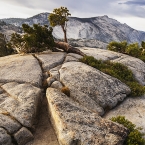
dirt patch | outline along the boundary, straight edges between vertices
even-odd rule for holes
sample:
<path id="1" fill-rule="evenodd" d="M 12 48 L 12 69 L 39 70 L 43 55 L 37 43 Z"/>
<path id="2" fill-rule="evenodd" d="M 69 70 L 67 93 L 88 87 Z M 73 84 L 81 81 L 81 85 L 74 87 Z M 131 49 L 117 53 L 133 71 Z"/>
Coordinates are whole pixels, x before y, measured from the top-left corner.
<path id="1" fill-rule="evenodd" d="M 38 121 L 38 123 L 36 127 L 36 130 L 34 134 L 34 139 L 33 141 L 28 143 L 27 145 L 59 145 L 58 141 L 53 128 L 50 122 L 50 120 L 48 114 L 48 106 L 46 97 L 43 97 L 42 104 L 40 110 Z"/>

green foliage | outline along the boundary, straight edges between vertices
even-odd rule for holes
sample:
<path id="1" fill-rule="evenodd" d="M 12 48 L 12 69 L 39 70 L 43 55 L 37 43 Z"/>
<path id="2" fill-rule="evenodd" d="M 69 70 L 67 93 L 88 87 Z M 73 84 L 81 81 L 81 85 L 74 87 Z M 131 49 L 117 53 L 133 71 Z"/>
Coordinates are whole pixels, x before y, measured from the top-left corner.
<path id="1" fill-rule="evenodd" d="M 134 96 L 140 96 L 144 94 L 145 92 L 145 87 L 140 85 L 138 82 L 136 82 L 132 73 L 131 70 L 130 70 L 125 66 L 124 65 L 119 63 L 115 63 L 108 61 L 96 60 L 94 57 L 90 56 L 84 56 L 80 61 L 97 69 L 105 73 L 118 79 L 123 82 L 129 86 L 131 90 L 131 94 L 129 95 Z"/>
<path id="2" fill-rule="evenodd" d="M 127 41 L 117 42 L 113 41 L 109 43 L 107 47 L 107 49 L 113 51 L 121 53 L 125 53 L 127 45 Z"/>
<path id="3" fill-rule="evenodd" d="M 50 14 L 48 18 L 51 26 L 54 27 L 58 25 L 59 27 L 60 25 L 64 33 L 64 39 L 66 43 L 67 41 L 66 34 L 66 30 L 67 24 L 66 24 L 68 20 L 68 16 L 71 16 L 71 14 L 70 14 L 68 9 L 65 7 L 59 7 L 61 8 L 57 8 L 52 11 L 54 12 Z"/>
<path id="4" fill-rule="evenodd" d="M 68 20 L 68 16 L 72 15 L 70 14 L 68 9 L 65 7 L 59 7 L 61 8 L 57 8 L 52 11 L 54 12 L 50 14 L 48 18 L 49 18 L 50 24 L 50 25 L 54 27 L 58 25 L 61 26 L 65 25 L 65 24 Z"/>
<path id="5" fill-rule="evenodd" d="M 128 45 L 126 49 L 126 53 L 131 56 L 136 57 L 138 58 L 141 54 L 141 50 L 138 44 L 139 43 L 134 43 L 129 45 Z"/>
<path id="6" fill-rule="evenodd" d="M 43 26 L 36 24 L 33 25 L 33 27 L 28 26 L 30 25 L 24 24 L 22 26 L 24 33 L 24 35 L 21 35 L 17 33 L 12 34 L 12 36 L 10 42 L 11 46 L 15 48 L 19 54 L 25 52 L 23 53 L 39 52 L 43 51 L 47 49 L 52 49 L 52 48 L 54 45 L 54 41 L 52 33 L 52 28 L 49 28 L 48 30 L 48 26 L 45 25 Z"/>
<path id="7" fill-rule="evenodd" d="M 144 54 L 138 57 L 140 59 L 145 62 L 145 52 Z"/>
<path id="8" fill-rule="evenodd" d="M 134 81 L 127 81 L 129 82 L 125 82 L 130 88 L 131 89 L 131 93 L 130 96 L 143 96 L 141 95 L 145 94 L 145 86 L 140 85 L 138 82 Z"/>
<path id="9" fill-rule="evenodd" d="M 145 42 L 143 41 L 141 42 L 141 46 L 140 48 L 138 43 L 129 44 L 128 45 L 126 41 L 118 42 L 113 41 L 109 43 L 107 47 L 107 49 L 113 51 L 121 53 L 127 54 L 134 57 L 138 58 L 145 62 Z"/>
<path id="10" fill-rule="evenodd" d="M 0 33 L 0 57 L 12 54 L 14 52 L 13 49 L 9 48 L 7 44 L 6 38 L 4 34 Z"/>
<path id="11" fill-rule="evenodd" d="M 143 40 L 141 43 L 142 48 L 145 49 L 145 42 Z"/>
<path id="12" fill-rule="evenodd" d="M 145 143 L 145 139 L 143 138 L 144 134 L 139 131 L 143 130 L 141 128 L 137 128 L 135 127 L 137 126 L 128 120 L 124 118 L 126 117 L 122 116 L 116 116 L 118 117 L 113 117 L 110 119 L 114 122 L 118 122 L 117 123 L 121 124 L 127 128 L 128 128 L 129 132 L 129 134 L 126 139 L 124 145 L 144 145 Z"/>

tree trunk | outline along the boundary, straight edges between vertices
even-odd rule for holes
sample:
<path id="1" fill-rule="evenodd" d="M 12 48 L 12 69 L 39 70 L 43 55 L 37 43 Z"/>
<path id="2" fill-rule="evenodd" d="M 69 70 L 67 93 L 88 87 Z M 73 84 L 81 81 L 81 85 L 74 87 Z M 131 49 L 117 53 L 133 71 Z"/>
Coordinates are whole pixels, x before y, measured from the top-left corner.
<path id="1" fill-rule="evenodd" d="M 66 31 L 63 25 L 62 28 L 62 29 L 64 33 L 64 40 L 67 44 L 68 41 L 67 40 Z"/>
<path id="2" fill-rule="evenodd" d="M 81 51 L 78 49 L 74 47 L 73 47 L 67 43 L 65 42 L 56 42 L 55 40 L 55 43 L 56 47 L 63 50 L 68 53 L 74 53 L 78 54 L 82 56 L 85 56 L 85 54 Z"/>
<path id="3" fill-rule="evenodd" d="M 67 44 L 68 40 L 67 42 L 66 30 L 64 32 L 64 40 Z"/>

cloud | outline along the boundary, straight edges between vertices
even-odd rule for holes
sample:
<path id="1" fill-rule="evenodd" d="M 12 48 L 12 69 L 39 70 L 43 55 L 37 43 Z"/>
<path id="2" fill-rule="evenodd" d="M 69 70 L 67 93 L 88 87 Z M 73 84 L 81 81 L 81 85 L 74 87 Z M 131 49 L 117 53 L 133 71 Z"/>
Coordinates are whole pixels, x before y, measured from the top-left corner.
<path id="1" fill-rule="evenodd" d="M 52 12 L 54 8 L 59 8 L 57 7 L 63 6 L 67 7 L 72 15 L 72 16 L 79 17 L 92 17 L 106 15 L 115 19 L 119 17 L 126 18 L 134 17 L 135 18 L 145 18 L 145 0 L 96 0 L 40 0 L 4 0 L 0 0 L 0 18 L 13 17 L 26 17 L 30 17 L 39 13 L 44 12 Z"/>
<path id="2" fill-rule="evenodd" d="M 123 3 L 118 3 L 121 4 L 134 5 L 143 6 L 145 6 L 145 1 L 143 0 L 136 0 L 132 1 L 128 1 Z"/>
<path id="3" fill-rule="evenodd" d="M 145 14 L 144 16 L 145 12 L 145 0 L 130 0 L 132 1 L 128 1 L 122 2 L 120 1 L 118 4 L 122 7 L 127 7 L 127 10 L 126 8 L 125 13 L 130 15 L 131 16 L 140 17 L 141 18 L 145 18 Z"/>
<path id="4" fill-rule="evenodd" d="M 134 8 L 133 5 L 141 5 L 145 4 L 145 0 L 134 0 L 136 1 L 130 0 L 131 1 L 124 0 L 102 0 L 104 1 L 96 0 L 60 0 L 36 0 L 7 0 L 3 1 L 3 3 L 7 3 L 13 7 L 14 6 L 21 7 L 21 12 L 19 13 L 27 13 L 25 8 L 30 9 L 36 14 L 41 11 L 44 12 L 52 12 L 54 8 L 57 8 L 61 6 L 65 6 L 69 9 L 72 16 L 85 17 L 92 17 L 102 15 L 107 15 L 112 16 L 116 15 L 123 16 L 133 16 L 145 17 L 143 14 L 144 12 L 145 14 L 145 9 L 143 8 Z M 1 8 L 1 3 L 0 1 L 0 10 Z M 122 5 L 120 4 L 121 2 L 122 4 Z M 32 17 L 31 13 L 30 14 Z"/>

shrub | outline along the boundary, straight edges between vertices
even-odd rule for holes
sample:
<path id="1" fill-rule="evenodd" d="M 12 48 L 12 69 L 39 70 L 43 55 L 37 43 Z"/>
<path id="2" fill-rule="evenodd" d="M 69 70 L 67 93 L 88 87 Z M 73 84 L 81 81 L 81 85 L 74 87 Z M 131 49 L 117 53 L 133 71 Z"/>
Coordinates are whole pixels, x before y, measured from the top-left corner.
<path id="1" fill-rule="evenodd" d="M 145 62 L 145 53 L 144 55 L 142 55 L 138 58 Z"/>
<path id="2" fill-rule="evenodd" d="M 130 97 L 131 96 L 142 96 L 145 92 L 145 86 L 140 85 L 138 82 L 134 81 L 132 82 L 126 82 L 126 84 L 130 87 L 131 91 Z"/>
<path id="3" fill-rule="evenodd" d="M 138 58 L 145 62 L 145 43 L 143 40 L 141 43 L 141 48 L 138 43 L 129 44 L 128 45 L 126 41 L 118 42 L 113 41 L 109 43 L 107 47 L 107 49 L 113 51 L 122 53 L 127 54 L 134 57 Z"/>
<path id="4" fill-rule="evenodd" d="M 118 79 L 123 82 L 129 86 L 131 90 L 131 94 L 129 95 L 136 96 L 140 96 L 144 94 L 145 92 L 145 87 L 140 85 L 134 78 L 132 71 L 127 68 L 128 67 L 123 65 L 123 64 L 111 62 L 109 61 L 96 60 L 94 57 L 90 56 L 84 56 L 80 61 L 97 69 L 105 73 Z"/>
<path id="5" fill-rule="evenodd" d="M 139 131 L 143 130 L 140 128 L 136 128 L 136 125 L 134 124 L 130 121 L 124 118 L 126 117 L 123 116 L 116 116 L 118 117 L 113 117 L 110 119 L 114 122 L 118 122 L 117 123 L 121 124 L 127 128 L 128 128 L 129 132 L 129 134 L 126 139 L 124 145 L 144 145 L 145 143 L 145 139 L 143 138 L 144 134 Z"/>
<path id="6" fill-rule="evenodd" d="M 145 42 L 143 40 L 141 43 L 142 48 L 145 49 Z"/>
<path id="7" fill-rule="evenodd" d="M 127 41 L 118 42 L 114 41 L 113 41 L 109 43 L 107 47 L 107 49 L 113 51 L 123 53 L 125 53 L 127 45 Z"/>
<path id="8" fill-rule="evenodd" d="M 8 47 L 7 45 L 6 36 L 4 34 L 0 33 L 0 57 L 12 54 L 14 53 L 14 50 Z"/>
<path id="9" fill-rule="evenodd" d="M 16 49 L 18 53 L 28 53 L 39 52 L 43 51 L 47 49 L 52 49 L 52 48 L 54 45 L 54 41 L 52 33 L 52 28 L 47 29 L 49 28 L 46 25 L 42 26 L 38 24 L 33 24 L 33 27 L 28 26 L 30 25 L 24 24 L 22 26 L 24 33 L 24 35 L 21 35 L 17 33 L 13 33 L 10 42 L 11 46 L 15 48 Z"/>
<path id="10" fill-rule="evenodd" d="M 133 56 L 133 57 L 137 57 L 137 59 L 140 55 L 141 57 L 141 50 L 138 44 L 139 43 L 133 43 L 135 44 L 131 44 L 127 46 L 126 51 L 127 54 Z"/>
<path id="11" fill-rule="evenodd" d="M 69 97 L 70 95 L 70 91 L 68 87 L 62 87 L 61 90 L 61 92 L 65 94 Z"/>

